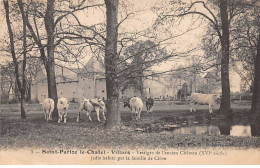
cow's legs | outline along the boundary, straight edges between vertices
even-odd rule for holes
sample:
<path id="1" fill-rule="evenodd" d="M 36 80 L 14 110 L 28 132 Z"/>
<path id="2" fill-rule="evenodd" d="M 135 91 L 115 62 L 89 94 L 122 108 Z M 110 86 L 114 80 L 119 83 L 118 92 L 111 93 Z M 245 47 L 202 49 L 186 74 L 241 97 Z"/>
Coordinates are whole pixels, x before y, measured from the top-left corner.
<path id="1" fill-rule="evenodd" d="M 45 120 L 48 120 L 47 116 L 47 112 L 45 108 L 43 111 L 44 111 L 44 116 Z"/>
<path id="2" fill-rule="evenodd" d="M 194 102 L 190 102 L 190 112 L 194 112 L 192 111 L 196 112 L 195 108 L 194 107 Z"/>
<path id="3" fill-rule="evenodd" d="M 77 118 L 77 122 L 79 122 L 80 118 L 80 112 L 79 110 Z"/>
<path id="4" fill-rule="evenodd" d="M 102 113 L 104 120 L 106 120 L 105 113 L 105 108 L 104 110 L 103 108 Z"/>
<path id="5" fill-rule="evenodd" d="M 50 109 L 50 116 L 49 114 L 50 120 L 54 119 L 52 117 L 53 109 Z"/>
<path id="6" fill-rule="evenodd" d="M 151 104 L 149 111 L 150 112 L 152 112 L 152 108 L 153 106 Z"/>
<path id="7" fill-rule="evenodd" d="M 209 113 L 213 113 L 213 105 L 209 105 Z"/>
<path id="8" fill-rule="evenodd" d="M 67 117 L 67 109 L 64 109 L 65 112 L 64 117 L 64 123 L 66 123 Z"/>
<path id="9" fill-rule="evenodd" d="M 97 119 L 100 123 L 99 110 L 100 110 L 99 107 L 95 106 L 96 116 L 97 114 Z"/>
<path id="10" fill-rule="evenodd" d="M 51 109 L 49 109 L 48 118 L 50 120 L 51 120 L 51 116 L 52 112 L 51 114 Z"/>
<path id="11" fill-rule="evenodd" d="M 62 115 L 60 111 L 59 113 L 58 111 L 59 115 L 58 123 L 60 123 L 62 119 Z"/>
<path id="12" fill-rule="evenodd" d="M 49 110 L 46 110 L 46 120 L 49 121 Z"/>
<path id="13" fill-rule="evenodd" d="M 136 121 L 138 121 L 138 111 L 136 106 L 135 109 L 135 114 L 134 112 L 135 116 Z"/>
<path id="14" fill-rule="evenodd" d="M 133 113 L 132 113 L 131 118 L 132 122 L 135 118 L 135 114 Z"/>
<path id="15" fill-rule="evenodd" d="M 133 116 L 134 120 L 138 121 L 137 114 L 135 113 L 133 113 Z"/>
<path id="16" fill-rule="evenodd" d="M 88 110 L 87 112 L 87 117 L 88 117 L 91 122 L 92 120 L 90 116 L 91 110 L 90 113 Z"/>
<path id="17" fill-rule="evenodd" d="M 138 113 L 134 113 L 135 120 L 138 121 Z"/>
<path id="18" fill-rule="evenodd" d="M 146 105 L 147 111 L 148 114 L 150 111 L 149 105 Z"/>
<path id="19" fill-rule="evenodd" d="M 77 118 L 77 122 L 79 122 L 80 118 L 80 112 L 79 110 Z"/>
<path id="20" fill-rule="evenodd" d="M 82 105 L 79 110 L 77 118 L 77 122 L 79 122 L 80 118 L 80 114 L 83 110 L 83 109 Z"/>
<path id="21" fill-rule="evenodd" d="M 193 108 L 192 105 L 193 107 L 193 102 L 190 102 L 190 112 L 193 112 Z"/>
<path id="22" fill-rule="evenodd" d="M 140 121 L 141 108 L 140 111 L 138 113 L 138 118 Z"/>

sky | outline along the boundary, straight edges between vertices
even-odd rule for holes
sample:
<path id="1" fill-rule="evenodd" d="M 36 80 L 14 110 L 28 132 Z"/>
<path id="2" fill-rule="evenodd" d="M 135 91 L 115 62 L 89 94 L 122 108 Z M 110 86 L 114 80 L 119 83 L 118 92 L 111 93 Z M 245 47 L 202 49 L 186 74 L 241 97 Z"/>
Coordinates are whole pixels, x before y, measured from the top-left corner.
<path id="1" fill-rule="evenodd" d="M 124 11 L 122 7 L 120 7 L 119 23 L 125 16 L 125 14 L 134 11 L 135 15 L 130 15 L 130 17 L 120 25 L 120 31 L 134 32 L 136 31 L 145 30 L 148 28 L 152 27 L 157 16 L 151 9 L 155 4 L 163 5 L 164 4 L 159 4 L 168 0 L 131 0 L 123 1 L 119 0 L 120 6 L 124 4 L 130 4 L 131 7 Z M 205 34 L 207 22 L 199 21 L 194 22 L 197 17 L 191 16 L 186 16 L 178 25 L 179 26 L 173 25 L 172 27 L 168 27 L 168 31 L 169 31 L 175 35 L 181 34 L 191 27 L 195 29 L 177 38 L 167 41 L 167 50 L 170 51 L 174 49 L 177 52 L 183 52 L 189 49 L 202 45 L 201 40 L 204 34 Z M 90 25 L 99 23 L 105 20 L 105 11 L 98 9 L 94 9 L 92 10 L 88 10 L 88 12 L 78 12 L 77 15 L 82 23 L 86 25 Z M 178 68 L 179 64 L 190 64 L 192 60 L 186 59 L 174 59 L 170 61 L 164 62 L 159 65 L 154 66 L 153 69 L 157 71 L 166 71 L 172 69 Z M 7 32 L 4 16 L 3 2 L 0 0 L 0 38 L 2 38 Z M 231 72 L 230 76 L 231 78 L 231 90 L 235 91 L 239 91 L 240 81 L 239 75 L 235 73 Z M 190 55 L 203 56 L 203 51 L 200 49 Z M 156 32 L 159 38 L 167 38 L 167 35 L 163 32 Z M 5 58 L 1 56 L 0 59 L 0 63 L 3 63 Z"/>

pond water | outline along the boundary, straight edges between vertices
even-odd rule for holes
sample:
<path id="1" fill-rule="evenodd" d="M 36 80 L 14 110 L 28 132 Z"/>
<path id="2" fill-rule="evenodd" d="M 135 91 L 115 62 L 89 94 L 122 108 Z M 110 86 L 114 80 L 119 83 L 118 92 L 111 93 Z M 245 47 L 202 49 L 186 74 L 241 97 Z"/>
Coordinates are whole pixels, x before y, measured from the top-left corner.
<path id="1" fill-rule="evenodd" d="M 241 136 L 248 137 L 253 136 L 259 136 L 259 134 L 253 130 L 251 125 L 233 125 L 227 124 L 211 125 L 203 125 L 197 124 L 193 125 L 189 125 L 181 124 L 183 125 L 173 124 L 167 124 L 163 125 L 149 124 L 144 127 L 140 128 L 136 128 L 136 131 L 141 132 L 172 132 L 173 135 L 183 135 L 187 134 L 192 135 L 203 135 L 201 134 L 208 135 L 220 135 Z"/>
<path id="2" fill-rule="evenodd" d="M 221 135 L 222 132 L 218 126 L 212 125 L 208 125 L 210 126 L 191 126 L 176 128 L 172 130 L 172 131 L 174 135 L 183 134 L 199 135 L 203 134 L 212 135 Z M 235 126 L 231 126 L 229 135 L 232 136 L 251 136 L 251 126 L 247 125 L 248 126 L 238 125 L 233 125 Z M 171 128 L 167 129 L 170 130 L 171 130 Z"/>

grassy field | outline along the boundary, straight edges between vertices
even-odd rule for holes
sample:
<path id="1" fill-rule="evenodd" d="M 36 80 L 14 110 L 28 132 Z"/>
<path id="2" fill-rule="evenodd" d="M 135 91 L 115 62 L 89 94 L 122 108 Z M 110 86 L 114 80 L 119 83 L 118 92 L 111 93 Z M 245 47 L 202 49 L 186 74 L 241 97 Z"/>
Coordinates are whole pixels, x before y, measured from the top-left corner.
<path id="1" fill-rule="evenodd" d="M 248 137 L 238 137 L 226 135 L 191 134 L 174 134 L 170 131 L 165 130 L 164 126 L 176 124 L 184 127 L 190 125 L 222 125 L 221 121 L 214 118 L 216 116 L 208 114 L 207 106 L 203 105 L 197 105 L 198 112 L 194 113 L 189 113 L 189 107 L 187 104 L 177 105 L 173 102 L 156 102 L 152 112 L 148 114 L 143 110 L 140 121 L 131 121 L 131 116 L 128 110 L 121 107 L 121 117 L 124 128 L 119 132 L 111 132 L 103 128 L 105 122 L 101 118 L 102 122 L 98 122 L 94 112 L 91 114 L 93 122 L 87 120 L 85 111 L 81 116 L 81 121 L 77 124 L 76 120 L 79 104 L 71 104 L 66 125 L 63 123 L 58 124 L 56 120 L 45 122 L 43 113 L 39 104 L 31 104 L 27 105 L 27 120 L 20 119 L 19 106 L 15 104 L 9 105 L 0 105 L 0 150 L 23 148 L 63 148 L 67 149 L 78 148 L 98 148 L 102 147 L 121 148 L 123 147 L 132 149 L 139 148 L 167 148 L 190 147 L 196 148 L 211 147 L 259 148 L 260 144 L 260 138 L 252 136 Z M 236 102 L 231 104 L 235 115 L 233 122 L 229 122 L 230 125 L 238 124 L 245 125 L 250 124 L 248 114 L 250 106 L 250 102 Z"/>

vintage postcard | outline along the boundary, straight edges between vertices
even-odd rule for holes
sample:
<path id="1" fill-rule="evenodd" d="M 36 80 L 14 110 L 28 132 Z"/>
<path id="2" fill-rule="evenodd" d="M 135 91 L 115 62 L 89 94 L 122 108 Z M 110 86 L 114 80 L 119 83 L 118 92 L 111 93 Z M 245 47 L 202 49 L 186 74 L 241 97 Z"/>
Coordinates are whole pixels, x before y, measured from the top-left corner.
<path id="1" fill-rule="evenodd" d="M 260 1 L 250 0 L 111 0 L 0 0 L 0 88 L 0 165 L 260 165 L 260 160 L 260 25 Z"/>

